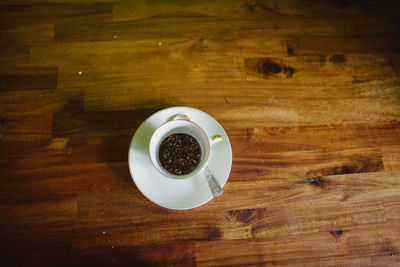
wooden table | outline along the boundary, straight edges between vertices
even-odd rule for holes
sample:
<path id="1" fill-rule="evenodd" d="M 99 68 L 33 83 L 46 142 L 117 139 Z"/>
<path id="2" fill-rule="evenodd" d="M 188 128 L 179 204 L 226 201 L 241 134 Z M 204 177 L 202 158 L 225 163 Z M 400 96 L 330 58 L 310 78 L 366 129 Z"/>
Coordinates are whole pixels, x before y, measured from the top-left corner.
<path id="1" fill-rule="evenodd" d="M 400 265 L 400 26 L 398 1 L 257 1 L 133 1 L 5 0 L 0 3 L 0 239 L 3 266 L 128 265 L 221 266 L 225 265 L 374 266 Z M 185 211 L 167 210 L 152 203 L 138 191 L 128 171 L 127 154 L 132 135 L 143 120 L 161 108 L 180 105 L 198 108 L 215 117 L 227 131 L 233 148 L 233 167 L 223 195 L 198 208 Z"/>

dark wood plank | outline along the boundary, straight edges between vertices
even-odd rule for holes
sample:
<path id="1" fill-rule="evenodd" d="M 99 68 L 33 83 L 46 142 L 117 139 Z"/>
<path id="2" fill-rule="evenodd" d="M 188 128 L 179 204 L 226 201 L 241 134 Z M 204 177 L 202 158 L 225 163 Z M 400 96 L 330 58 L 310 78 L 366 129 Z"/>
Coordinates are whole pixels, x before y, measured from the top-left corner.
<path id="1" fill-rule="evenodd" d="M 27 66 L 29 64 L 30 56 L 30 47 L 27 45 L 16 45 L 8 44 L 4 45 L 4 43 L 1 47 L 2 50 L 0 54 L 0 63 L 2 66 L 15 67 Z"/>
<path id="2" fill-rule="evenodd" d="M 395 146 L 385 146 L 381 147 L 382 156 L 384 165 L 386 171 L 396 171 L 400 170 L 400 157 L 399 146 L 393 145 Z"/>
<path id="3" fill-rule="evenodd" d="M 53 68 L 47 68 L 43 69 L 19 69 L 9 70 L 5 73 L 0 71 L 0 91 L 15 91 L 19 90 L 23 91 L 28 90 L 53 90 L 57 88 L 57 69 Z"/>
<path id="4" fill-rule="evenodd" d="M 50 90 L 20 91 L 12 92 L 8 91 L 0 92 L 0 99 L 2 103 L 0 107 L 0 113 L 4 116 L 16 117 L 20 116 L 29 115 L 38 115 L 51 114 L 70 102 L 69 98 L 65 99 L 52 89 Z"/>
<path id="5" fill-rule="evenodd" d="M 101 136 L 124 135 L 131 136 L 134 132 L 146 118 L 157 111 L 156 109 L 152 109 L 129 111 L 90 112 L 84 112 L 83 100 L 70 103 L 61 109 L 54 113 L 52 132 L 54 137 L 88 136 Z"/>
<path id="6" fill-rule="evenodd" d="M 234 143 L 233 152 L 236 155 L 244 155 L 269 152 L 299 151 L 319 149 L 338 150 L 352 148 L 370 147 L 390 145 L 394 145 L 399 142 L 400 126 L 399 121 L 357 123 L 334 125 L 320 125 L 306 126 L 284 127 L 272 127 L 245 129 L 238 129 L 228 130 L 228 134 L 232 143 Z"/>
<path id="7" fill-rule="evenodd" d="M 56 81 L 57 76 L 53 69 L 30 69 L 32 70 L 21 69 L 17 70 L 2 70 L 6 73 L 3 77 L 9 80 L 2 84 L 5 90 L 0 91 L 0 100 L 2 103 L 0 106 L 0 134 L 2 140 L 17 141 L 28 140 L 46 140 L 51 139 L 53 119 L 53 112 L 68 103 L 55 93 Z M 20 77 L 28 77 L 29 84 L 19 82 Z M 22 74 L 26 70 L 26 76 Z"/>
<path id="8" fill-rule="evenodd" d="M 32 4 L 8 5 L 1 5 L 0 11 L 1 23 L 15 24 L 22 23 L 28 24 L 33 23 L 47 23 L 64 22 L 93 21 L 112 21 L 112 4 L 110 3 L 94 2 L 96 3 L 61 3 L 57 4 L 51 3 L 43 4 L 37 3 L 33 5 Z"/>
<path id="9" fill-rule="evenodd" d="M 197 209 L 186 211 L 171 211 L 156 206 L 148 201 L 142 201 L 138 191 L 126 186 L 101 188 L 94 188 L 82 195 L 79 200 L 78 223 L 74 232 L 74 244 L 78 247 L 91 247 L 104 246 L 109 238 L 116 244 L 124 246 L 136 244 L 149 244 L 171 240 L 243 239 L 255 237 L 268 237 L 277 235 L 320 230 L 341 229 L 356 229 L 361 225 L 392 224 L 396 220 L 399 201 L 395 194 L 398 189 L 398 173 L 377 173 L 325 176 L 314 182 L 293 177 L 285 179 L 268 179 L 261 181 L 231 182 L 227 184 L 224 195 Z M 383 190 L 388 195 L 383 202 L 378 193 Z M 159 231 L 151 231 L 155 226 Z M 104 199 L 105 194 L 110 197 Z M 120 207 L 117 211 L 114 206 Z M 323 212 L 330 209 L 329 213 Z"/>
<path id="10" fill-rule="evenodd" d="M 333 234 L 329 232 L 315 232 L 297 235 L 280 235 L 267 239 L 255 240 L 249 244 L 248 242 L 239 240 L 219 242 L 213 241 L 197 243 L 196 248 L 199 266 L 230 266 L 233 262 L 238 265 L 244 264 L 251 266 L 259 266 L 269 264 L 281 266 L 309 265 L 316 266 L 321 262 L 334 265 L 372 265 L 371 258 L 378 256 L 382 257 L 389 263 L 394 264 L 397 260 L 397 256 L 391 256 L 398 254 L 398 239 L 392 235 L 392 231 L 387 228 L 371 228 L 369 227 L 347 232 L 342 232 L 338 231 Z M 316 247 L 314 244 L 320 240 L 326 240 Z"/>
<path id="11" fill-rule="evenodd" d="M 2 151 L 0 154 L 0 163 L 3 171 L 8 170 L 18 170 L 22 168 L 26 170 L 43 168 L 44 166 L 53 167 L 65 165 L 80 164 L 78 163 L 87 164 L 99 162 L 109 162 L 124 161 L 126 164 L 129 146 L 132 136 L 118 136 L 116 137 L 97 138 L 71 139 L 58 138 L 38 143 L 36 142 L 17 141 L 4 144 L 0 144 Z"/>
<path id="12" fill-rule="evenodd" d="M 198 16 L 201 14 L 211 16 L 221 16 L 221 14 L 232 17 L 274 17 L 284 19 L 288 17 L 300 17 L 313 19 L 320 18 L 337 18 L 350 17 L 357 18 L 365 16 L 392 19 L 396 18 L 397 14 L 393 8 L 398 4 L 395 0 L 375 1 L 336 1 L 332 0 L 322 1 L 305 1 L 301 0 L 270 2 L 262 1 L 230 0 L 226 1 L 222 4 L 211 1 L 203 1 L 200 3 L 196 1 L 186 1 L 184 4 L 178 1 L 168 2 L 160 6 L 158 1 L 144 3 L 140 2 L 124 1 L 119 1 L 115 3 L 114 12 L 116 20 L 138 20 L 146 18 L 159 17 L 169 17 L 174 16 L 178 17 L 193 16 Z M 141 12 L 134 12 L 137 10 L 141 10 Z"/>
<path id="13" fill-rule="evenodd" d="M 378 52 L 399 52 L 399 41 L 397 37 L 391 33 L 383 33 L 370 36 L 344 37 L 338 38 L 337 37 L 317 36 L 311 36 L 303 35 L 294 37 L 288 39 L 287 45 L 290 56 L 301 55 L 314 55 L 318 54 L 323 55 L 331 54 L 332 55 L 337 54 L 341 55 L 356 52 L 361 54 L 365 53 Z M 345 62 L 338 57 L 330 57 L 330 61 L 334 64 Z"/>
<path id="14" fill-rule="evenodd" d="M 276 153 L 263 153 L 259 150 L 255 151 L 251 154 L 240 156 L 238 153 L 233 161 L 234 167 L 231 172 L 231 181 L 237 181 L 275 179 L 288 179 L 288 177 L 293 177 L 306 178 L 311 181 L 316 180 L 318 183 L 318 177 L 333 175 L 383 171 L 383 164 L 381 154 L 379 148 L 365 148 L 361 149 L 339 150 L 331 151 L 317 150 Z"/>
<path id="15" fill-rule="evenodd" d="M 195 15 L 188 13 L 185 19 L 185 25 L 180 25 L 180 17 L 172 16 L 166 16 L 152 17 L 141 20 L 97 24 L 93 23 L 80 24 L 75 27 L 71 27 L 67 24 L 56 24 L 55 33 L 55 39 L 61 41 L 97 41 L 112 40 L 115 33 L 117 32 L 126 39 L 147 39 L 156 36 L 159 38 L 194 37 L 199 37 L 209 38 L 220 34 L 239 35 L 247 38 L 256 36 L 261 32 L 273 35 L 287 35 L 295 33 L 325 35 L 330 34 L 335 35 L 345 35 L 350 36 L 358 31 L 358 34 L 378 34 L 386 31 L 389 27 L 394 27 L 382 19 L 368 18 L 361 20 L 355 20 L 351 17 L 344 18 L 334 21 L 325 18 L 315 19 L 319 23 L 309 20 L 305 20 L 300 17 L 290 16 L 279 18 L 275 16 L 256 16 L 252 18 L 246 17 L 236 17 L 210 16 L 206 14 L 195 14 Z M 151 27 L 153 31 L 147 31 L 143 29 Z"/>
<path id="16" fill-rule="evenodd" d="M 43 139 L 47 139 L 51 138 L 52 114 L 46 115 L 34 115 L 12 116 L 7 116 L 1 117 L 0 126 L 1 135 L 4 140 L 26 140 Z"/>
<path id="17" fill-rule="evenodd" d="M 24 266 L 28 262 L 33 265 L 38 266 L 63 266 L 67 265 L 70 261 L 71 248 L 67 246 L 65 247 L 53 247 L 34 249 L 33 248 L 27 249 L 20 249 L 18 250 L 14 248 L 8 250 L 8 248 L 1 248 L 4 250 L 0 253 L 4 257 L 3 263 L 8 266 Z"/>
<path id="18" fill-rule="evenodd" d="M 18 45 L 28 45 L 41 43 L 43 44 L 54 41 L 54 24 L 16 24 L 12 25 L 8 24 L 6 25 L 0 25 L 0 44 L 2 47 L 6 47 Z"/>
<path id="19" fill-rule="evenodd" d="M 171 242 L 167 244 L 144 246 L 124 247 L 120 247 L 113 245 L 113 242 L 108 242 L 107 246 L 103 248 L 85 249 L 74 249 L 72 252 L 72 258 L 71 263 L 74 265 L 92 265 L 109 266 L 116 265 L 155 266 L 196 266 L 196 254 L 194 242 Z"/>
<path id="20" fill-rule="evenodd" d="M 2 215 L 0 222 L 0 230 L 2 238 L 2 248 L 7 244 L 7 250 L 13 250 L 33 248 L 70 247 L 73 228 L 73 220 L 76 213 L 77 205 L 76 197 L 72 195 L 63 197 L 56 199 L 46 199 L 42 202 L 28 201 L 23 201 L 11 203 L 3 202 L 0 207 L 0 211 Z M 2 194 L 4 189 L 1 185 Z"/>

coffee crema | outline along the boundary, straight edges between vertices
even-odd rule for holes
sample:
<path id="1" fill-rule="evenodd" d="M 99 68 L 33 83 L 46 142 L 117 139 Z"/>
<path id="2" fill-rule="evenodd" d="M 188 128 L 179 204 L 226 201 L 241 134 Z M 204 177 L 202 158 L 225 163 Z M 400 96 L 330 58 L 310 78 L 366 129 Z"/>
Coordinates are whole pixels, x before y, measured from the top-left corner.
<path id="1" fill-rule="evenodd" d="M 163 140 L 159 148 L 159 160 L 162 167 L 170 173 L 176 175 L 185 175 L 190 173 L 196 169 L 200 165 L 202 151 L 199 142 L 192 136 L 188 134 L 179 133 L 170 135 Z"/>

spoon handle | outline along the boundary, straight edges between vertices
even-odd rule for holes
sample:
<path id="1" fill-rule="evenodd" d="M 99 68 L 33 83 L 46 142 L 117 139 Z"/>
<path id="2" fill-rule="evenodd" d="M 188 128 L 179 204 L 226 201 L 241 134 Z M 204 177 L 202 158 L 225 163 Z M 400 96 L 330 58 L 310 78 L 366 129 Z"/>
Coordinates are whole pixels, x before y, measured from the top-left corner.
<path id="1" fill-rule="evenodd" d="M 221 187 L 214 177 L 211 172 L 207 166 L 205 166 L 205 174 L 206 178 L 211 190 L 213 196 L 216 197 L 222 194 L 223 192 L 222 188 Z"/>

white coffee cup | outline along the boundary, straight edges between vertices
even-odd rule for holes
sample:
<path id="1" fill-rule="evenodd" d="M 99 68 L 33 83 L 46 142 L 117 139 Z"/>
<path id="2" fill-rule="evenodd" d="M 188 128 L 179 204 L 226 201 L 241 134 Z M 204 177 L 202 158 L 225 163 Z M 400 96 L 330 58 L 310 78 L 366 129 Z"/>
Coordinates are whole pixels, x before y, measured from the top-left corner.
<path id="1" fill-rule="evenodd" d="M 154 132 L 150 140 L 149 147 L 149 156 L 154 167 L 164 176 L 175 179 L 186 179 L 194 176 L 203 170 L 207 165 L 209 158 L 211 145 L 215 144 L 222 140 L 221 136 L 217 135 L 209 137 L 200 126 L 193 122 L 184 114 L 176 114 L 158 128 Z M 159 159 L 159 148 L 164 139 L 173 134 L 177 134 L 181 133 L 190 135 L 196 139 L 200 145 L 201 149 L 201 156 L 200 163 L 197 168 L 190 173 L 185 175 L 175 175 L 169 172 L 165 169 L 162 166 Z"/>

